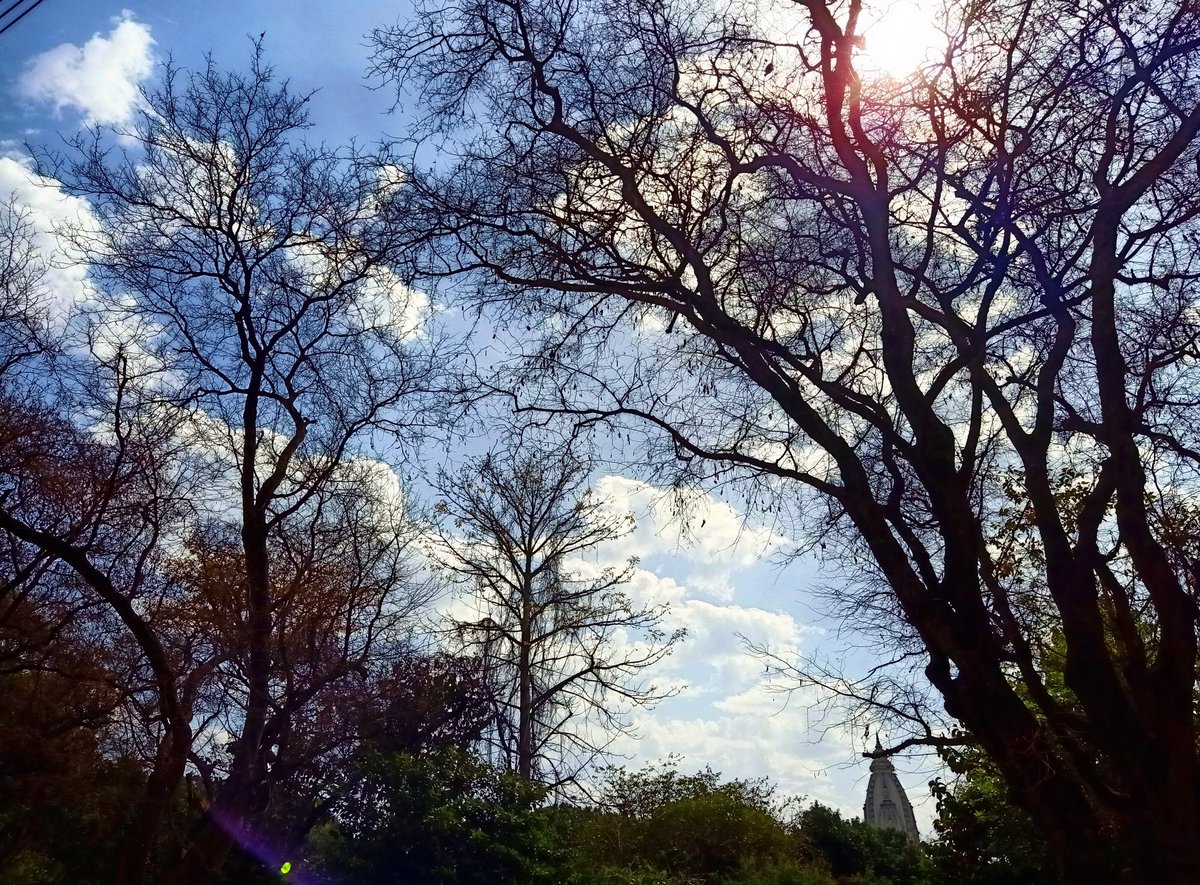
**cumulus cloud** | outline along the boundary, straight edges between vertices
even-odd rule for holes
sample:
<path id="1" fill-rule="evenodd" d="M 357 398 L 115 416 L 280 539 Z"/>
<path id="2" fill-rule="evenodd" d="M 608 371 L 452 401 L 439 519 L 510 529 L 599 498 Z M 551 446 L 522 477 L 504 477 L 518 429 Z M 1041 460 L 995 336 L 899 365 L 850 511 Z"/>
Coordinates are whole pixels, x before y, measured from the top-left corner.
<path id="1" fill-rule="evenodd" d="M 635 530 L 619 540 L 605 545 L 603 554 L 616 558 L 636 557 L 657 564 L 668 558 L 681 572 L 681 579 L 693 591 L 716 601 L 730 601 L 733 597 L 735 573 L 758 563 L 782 546 L 786 539 L 769 528 L 750 525 L 732 506 L 700 491 L 669 493 L 646 483 L 620 476 L 610 475 L 597 482 L 596 493 L 617 513 L 633 512 L 637 522 Z"/>
<path id="2" fill-rule="evenodd" d="M 58 326 L 79 305 L 94 297 L 94 291 L 89 281 L 87 267 L 65 241 L 55 233 L 56 228 L 66 226 L 87 231 L 95 229 L 96 220 L 89 204 L 84 200 L 64 193 L 58 181 L 36 174 L 30 167 L 28 159 L 14 154 L 0 154 L 0 203 L 12 199 L 19 208 L 26 213 L 33 230 L 33 243 L 47 269 L 43 282 L 49 296 L 50 321 Z"/>
<path id="3" fill-rule="evenodd" d="M 639 567 L 626 589 L 637 603 L 668 604 L 662 626 L 667 630 L 687 629 L 687 637 L 656 670 L 673 683 L 687 686 L 687 697 L 717 710 L 730 703 L 737 705 L 746 692 L 764 687 L 761 664 L 744 650 L 744 640 L 773 647 L 799 648 L 823 634 L 822 629 L 802 624 L 790 613 L 728 603 L 716 603 L 693 597 L 687 586 L 670 577 L 656 575 Z M 778 706 L 777 696 L 772 702 L 773 708 Z"/>
<path id="4" fill-rule="evenodd" d="M 860 757 L 863 738 L 825 720 L 815 690 L 801 688 L 790 694 L 779 694 L 764 680 L 761 664 L 744 651 L 739 635 L 778 647 L 807 648 L 820 641 L 824 631 L 803 624 L 787 612 L 686 598 L 687 590 L 669 578 L 658 578 L 658 589 L 649 589 L 654 577 L 642 572 L 640 591 L 665 599 L 682 593 L 684 598 L 672 606 L 666 627 L 687 626 L 690 636 L 660 667 L 659 684 L 686 685 L 686 689 L 653 709 L 633 711 L 633 736 L 621 736 L 610 748 L 636 766 L 676 756 L 682 771 L 694 771 L 709 765 L 727 778 L 769 777 L 783 795 L 819 801 L 853 817 L 860 815 L 869 767 Z M 932 835 L 931 823 L 935 808 L 926 785 L 938 768 L 928 759 L 897 758 L 897 767 L 914 806 L 922 833 Z"/>
<path id="5" fill-rule="evenodd" d="M 133 19 L 131 11 L 124 11 L 107 36 L 96 34 L 82 46 L 64 43 L 33 58 L 19 80 L 18 91 L 21 96 L 34 102 L 52 104 L 57 114 L 69 107 L 78 110 L 87 125 L 119 124 L 130 120 L 139 100 L 139 85 L 152 74 L 154 62 L 152 48 L 154 44 L 149 27 Z"/>
<path id="6" fill-rule="evenodd" d="M 376 265 L 366 273 L 356 290 L 353 303 L 348 305 L 348 319 L 356 331 L 366 329 L 385 330 L 405 341 L 411 341 L 424 336 L 427 322 L 433 314 L 433 306 L 426 292 L 406 285 L 392 269 Z M 314 291 L 337 289 L 339 281 L 356 277 L 361 274 L 360 257 L 320 242 L 310 242 L 293 245 L 285 253 L 292 266 L 305 277 L 307 286 Z"/>
<path id="7" fill-rule="evenodd" d="M 636 531 L 604 549 L 594 568 L 632 555 L 642 558 L 626 590 L 638 603 L 668 603 L 664 629 L 687 628 L 688 636 L 648 677 L 659 685 L 683 687 L 677 695 L 648 710 L 632 711 L 633 736 L 620 736 L 610 748 L 636 766 L 676 756 L 683 771 L 697 770 L 709 764 L 729 779 L 769 776 L 783 794 L 820 801 L 850 816 L 859 816 L 869 768 L 859 756 L 863 739 L 825 717 L 816 690 L 803 689 L 787 694 L 775 691 L 764 678 L 762 664 L 745 651 L 742 637 L 767 648 L 813 650 L 827 638 L 824 629 L 801 622 L 792 612 L 746 604 L 738 599 L 747 579 L 786 540 L 770 529 L 748 525 L 734 507 L 698 492 L 685 501 L 690 525 L 685 531 L 673 516 L 673 501 L 662 490 L 624 477 L 608 476 L 597 483 L 597 492 L 609 499 L 614 510 L 636 513 Z M 926 760 L 896 760 L 924 833 L 930 834 L 934 804 L 925 785 L 937 769 Z"/>
<path id="8" fill-rule="evenodd" d="M 671 667 L 694 674 L 694 687 L 698 690 L 723 696 L 740 691 L 746 686 L 759 684 L 761 665 L 744 651 L 741 637 L 776 647 L 799 647 L 802 637 L 819 632 L 814 628 L 800 625 L 793 616 L 784 612 L 727 604 L 714 604 L 703 600 L 689 599 L 671 608 L 670 619 L 688 630 L 688 641 L 671 663 Z"/>
<path id="9" fill-rule="evenodd" d="M 758 689 L 749 691 L 745 709 L 697 709 L 681 697 L 664 703 L 655 711 L 636 713 L 633 723 L 638 736 L 619 738 L 610 749 L 628 758 L 634 767 L 675 756 L 682 771 L 697 771 L 709 765 L 727 779 L 768 777 L 782 796 L 822 802 L 849 817 L 860 817 L 870 768 L 851 738 L 841 732 L 813 729 L 805 703 L 794 697 L 789 704 Z M 928 781 L 943 772 L 933 759 L 899 757 L 894 759 L 901 782 L 912 802 L 922 836 L 932 837 L 936 804 L 928 789 Z"/>
<path id="10" fill-rule="evenodd" d="M 432 314 L 432 305 L 426 292 L 407 286 L 392 270 L 385 268 L 377 268 L 366 281 L 360 294 L 359 319 L 363 326 L 385 327 L 402 339 L 407 341 L 422 337 L 427 322 Z"/>
<path id="11" fill-rule="evenodd" d="M 746 601 L 747 581 L 761 572 L 763 560 L 786 542 L 769 528 L 748 525 L 734 507 L 702 493 L 692 493 L 684 502 L 690 524 L 685 530 L 674 516 L 672 498 L 661 489 L 622 476 L 605 476 L 594 487 L 615 513 L 635 513 L 636 529 L 571 564 L 585 578 L 636 555 L 640 560 L 624 590 L 636 605 L 668 605 L 660 627 L 668 631 L 685 627 L 687 636 L 668 657 L 642 676 L 659 688 L 678 692 L 652 708 L 630 710 L 631 734 L 618 736 L 608 748 L 634 768 L 675 756 L 682 771 L 696 771 L 709 764 L 726 778 L 769 777 L 782 794 L 821 801 L 849 816 L 859 816 L 870 767 L 859 757 L 864 740 L 824 716 L 815 689 L 803 689 L 787 694 L 774 690 L 764 677 L 762 663 L 745 651 L 743 639 L 772 648 L 811 651 L 826 639 L 826 630 L 804 623 L 791 611 L 759 607 Z M 896 760 L 924 833 L 929 834 L 934 805 L 924 786 L 935 770 Z M 442 608 L 461 617 L 479 616 L 461 595 L 445 600 Z M 615 652 L 638 640 L 620 633 L 611 639 Z"/>
<path id="12" fill-rule="evenodd" d="M 689 588 L 668 577 L 659 577 L 640 568 L 629 588 L 637 596 L 672 602 L 664 627 L 687 627 L 688 637 L 658 669 L 655 682 L 687 686 L 682 692 L 653 709 L 633 712 L 634 736 L 621 736 L 610 748 L 637 765 L 676 756 L 683 771 L 711 766 L 728 778 L 770 777 L 783 794 L 819 800 L 851 815 L 862 813 L 856 806 L 859 771 L 844 764 L 858 752 L 852 737 L 839 730 L 824 730 L 808 712 L 815 699 L 802 691 L 789 697 L 772 691 L 763 679 L 761 664 L 745 652 L 741 637 L 776 646 L 801 647 L 817 640 L 821 630 L 802 624 L 787 612 L 690 598 Z"/>

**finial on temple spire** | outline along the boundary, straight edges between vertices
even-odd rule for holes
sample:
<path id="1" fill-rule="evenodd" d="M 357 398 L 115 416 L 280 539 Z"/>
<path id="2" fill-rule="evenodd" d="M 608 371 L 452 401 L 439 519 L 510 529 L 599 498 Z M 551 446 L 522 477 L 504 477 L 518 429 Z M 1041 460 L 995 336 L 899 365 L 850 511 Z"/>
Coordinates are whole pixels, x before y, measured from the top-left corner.
<path id="1" fill-rule="evenodd" d="M 881 828 L 896 830 L 906 834 L 912 842 L 920 841 L 911 804 L 895 772 L 894 766 L 884 751 L 877 732 L 874 752 L 868 754 L 871 758 L 870 774 L 864 806 L 864 821 L 869 825 Z"/>

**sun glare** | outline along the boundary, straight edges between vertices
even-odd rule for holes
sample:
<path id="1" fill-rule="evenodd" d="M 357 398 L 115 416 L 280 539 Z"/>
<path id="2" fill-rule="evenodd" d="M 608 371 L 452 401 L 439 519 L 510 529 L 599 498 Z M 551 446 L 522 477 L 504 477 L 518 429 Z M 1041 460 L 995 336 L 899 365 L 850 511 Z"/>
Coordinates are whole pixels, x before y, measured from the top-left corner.
<path id="1" fill-rule="evenodd" d="M 934 21 L 933 4 L 923 4 L 910 0 L 883 0 L 873 19 L 865 19 L 871 10 L 864 9 L 864 22 L 860 29 L 865 45 L 857 57 L 857 67 L 864 74 L 886 74 L 898 79 L 905 79 L 923 64 L 936 58 L 943 51 L 946 41 L 945 35 L 940 32 Z"/>

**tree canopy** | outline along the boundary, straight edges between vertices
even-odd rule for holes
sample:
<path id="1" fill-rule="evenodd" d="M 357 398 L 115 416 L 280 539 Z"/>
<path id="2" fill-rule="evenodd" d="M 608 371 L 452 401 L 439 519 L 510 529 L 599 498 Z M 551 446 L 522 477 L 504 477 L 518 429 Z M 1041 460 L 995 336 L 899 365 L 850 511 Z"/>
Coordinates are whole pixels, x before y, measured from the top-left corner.
<path id="1" fill-rule="evenodd" d="M 768 505 L 791 510 L 801 540 L 820 540 L 863 576 L 841 596 L 920 660 L 946 711 L 982 745 L 1076 880 L 1112 880 L 1080 833 L 1101 834 L 1139 861 L 1129 880 L 1184 883 L 1200 877 L 1200 797 L 1195 720 L 1196 574 L 1190 543 L 1171 528 L 1174 503 L 1196 492 L 1196 149 L 1200 128 L 1199 23 L 1192 3 L 949 2 L 944 8 L 945 52 L 905 81 L 861 74 L 860 3 L 805 0 L 775 8 L 678 2 L 466 2 L 424 5 L 416 19 L 376 32 L 376 71 L 419 98 L 420 136 L 452 152 L 416 176 L 407 196 L 415 229 L 428 233 L 425 278 L 444 280 L 481 309 L 539 324 L 545 333 L 490 381 L 531 409 L 643 430 L 657 444 L 646 463 L 690 481 L 757 481 Z M 1030 504 L 1026 549 L 1043 564 L 1033 584 L 1014 579 L 997 547 L 1014 483 Z M 1041 639 L 1048 628 L 1062 633 L 1062 693 L 1048 687 Z M 911 739 L 937 742 L 938 735 L 916 727 Z"/>
<path id="2" fill-rule="evenodd" d="M 943 0 L 938 47 L 906 77 L 876 66 L 864 0 L 419 0 L 411 16 L 370 34 L 373 85 L 396 90 L 401 141 L 333 146 L 311 137 L 310 98 L 271 69 L 259 38 L 242 70 L 163 63 L 124 123 L 96 126 L 28 159 L 28 181 L 72 203 L 47 232 L 36 209 L 0 192 L 0 876 L 28 883 L 78 879 L 82 848 L 96 846 L 95 877 L 124 885 L 406 875 L 440 881 L 813 883 L 1045 880 L 1177 884 L 1200 881 L 1200 761 L 1196 726 L 1200 350 L 1200 8 L 1190 0 Z M 576 781 L 637 709 L 662 697 L 652 673 L 682 635 L 660 629 L 665 605 L 626 592 L 636 562 L 590 558 L 634 525 L 590 492 L 593 441 L 608 463 L 688 499 L 699 487 L 742 498 L 744 515 L 839 570 L 827 613 L 887 652 L 860 677 L 820 659 L 749 642 L 769 676 L 824 693 L 855 736 L 866 722 L 891 737 L 886 753 L 924 744 L 950 759 L 959 779 L 940 787 L 940 844 L 929 852 L 816 805 L 776 803 L 768 784 L 659 770 L 592 780 L 592 802 L 554 806 L 546 789 Z M 53 288 L 65 268 L 80 287 L 67 305 Z M 473 419 L 493 454 L 474 459 Z M 542 432 L 572 445 L 535 447 Z"/>

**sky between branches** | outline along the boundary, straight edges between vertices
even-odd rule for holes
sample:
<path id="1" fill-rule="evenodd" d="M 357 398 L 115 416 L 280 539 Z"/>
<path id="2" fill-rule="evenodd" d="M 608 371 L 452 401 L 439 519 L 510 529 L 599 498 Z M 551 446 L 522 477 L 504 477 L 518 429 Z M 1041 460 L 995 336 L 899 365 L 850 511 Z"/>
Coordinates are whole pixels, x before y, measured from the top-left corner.
<path id="1" fill-rule="evenodd" d="M 778 567 L 788 540 L 709 494 L 696 494 L 688 533 L 673 520 L 665 493 L 632 477 L 610 473 L 596 477 L 595 488 L 620 512 L 632 512 L 638 521 L 635 532 L 602 548 L 588 568 L 637 556 L 640 562 L 629 590 L 637 598 L 673 606 L 666 628 L 687 627 L 689 637 L 651 678 L 683 687 L 679 695 L 634 717 L 640 740 L 622 738 L 615 748 L 635 766 L 676 754 L 684 771 L 710 765 L 728 777 L 769 776 L 784 793 L 817 799 L 859 816 L 868 768 L 858 757 L 865 736 L 820 728 L 800 695 L 787 700 L 761 684 L 762 666 L 743 652 L 739 635 L 778 647 L 839 648 L 835 624 L 821 620 L 810 590 L 822 580 L 815 565 L 804 561 Z M 157 76 L 158 65 L 169 56 L 183 67 L 197 67 L 210 49 L 221 67 L 240 67 L 248 58 L 252 40 L 263 32 L 269 61 L 300 91 L 319 90 L 312 100 L 313 140 L 335 145 L 355 138 L 368 144 L 403 132 L 405 120 L 389 113 L 391 94 L 370 89 L 363 77 L 369 52 L 365 35 L 371 28 L 404 17 L 404 2 L 315 3 L 278 0 L 160 0 L 130 9 L 102 0 L 51 0 L 0 38 L 0 199 L 12 192 L 30 207 L 44 250 L 57 249 L 50 230 L 56 221 L 88 214 L 86 203 L 62 195 L 51 180 L 34 181 L 28 167 L 28 146 L 57 147 L 83 125 L 122 125 L 136 111 L 139 86 Z M 60 259 L 49 278 L 60 314 L 90 298 L 86 269 Z M 927 760 L 898 760 L 898 769 L 913 799 L 922 833 L 929 834 L 933 808 L 925 783 L 934 774 Z M 429 451 L 427 470 L 459 461 L 463 452 Z M 467 446 L 486 449 L 487 440 L 480 437 Z"/>

